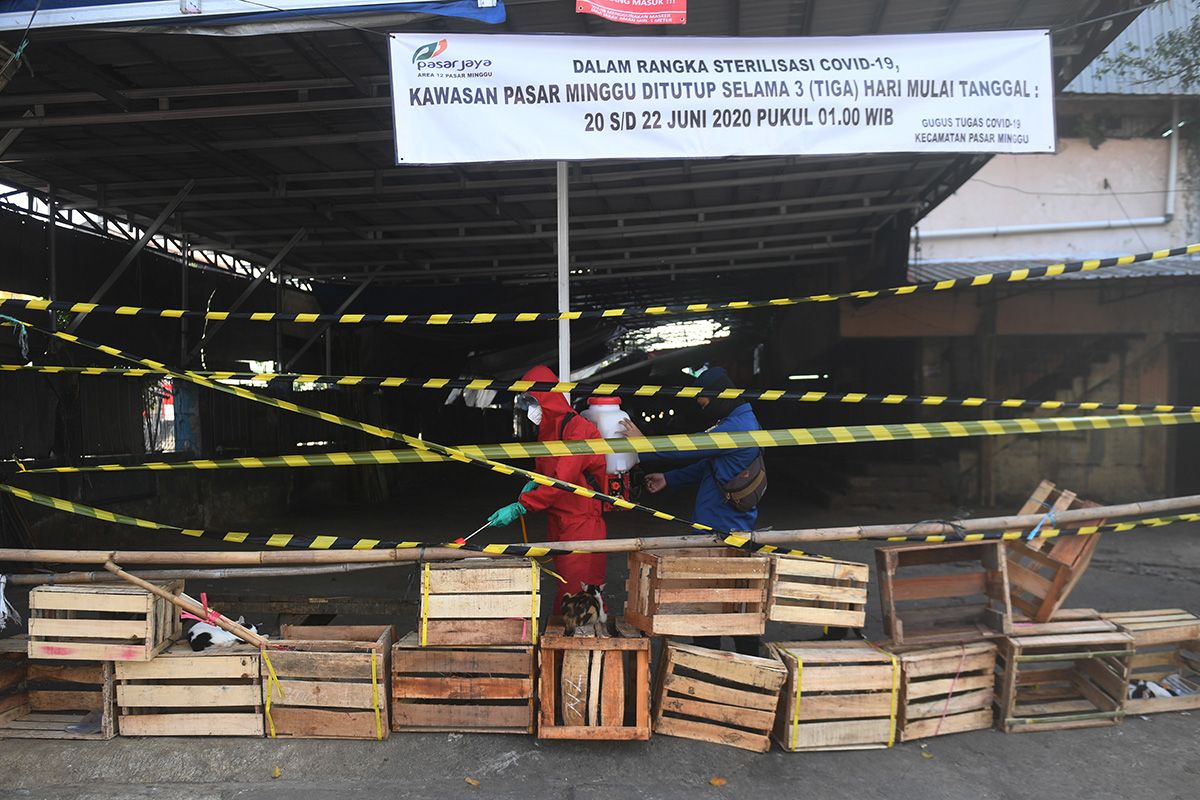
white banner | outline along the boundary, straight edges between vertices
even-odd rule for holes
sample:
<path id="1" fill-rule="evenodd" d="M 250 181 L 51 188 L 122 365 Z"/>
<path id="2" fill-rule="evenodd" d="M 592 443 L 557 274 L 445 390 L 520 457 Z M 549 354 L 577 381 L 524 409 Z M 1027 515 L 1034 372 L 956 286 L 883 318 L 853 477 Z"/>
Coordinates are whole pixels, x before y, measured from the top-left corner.
<path id="1" fill-rule="evenodd" d="M 753 155 L 900 152 L 1053 152 L 1055 141 L 1051 43 L 1045 30 L 891 36 L 795 38 L 587 37 L 556 36 L 391 34 L 390 51 L 398 163 L 449 163 L 526 160 L 706 157 Z"/>

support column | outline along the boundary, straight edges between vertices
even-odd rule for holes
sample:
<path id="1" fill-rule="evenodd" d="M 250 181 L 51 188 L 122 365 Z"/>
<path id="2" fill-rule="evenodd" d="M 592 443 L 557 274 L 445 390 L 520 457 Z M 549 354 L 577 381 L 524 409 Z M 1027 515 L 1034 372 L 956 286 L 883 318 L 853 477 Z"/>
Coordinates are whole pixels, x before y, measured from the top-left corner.
<path id="1" fill-rule="evenodd" d="M 47 233 L 48 285 L 48 298 L 53 301 L 58 299 L 57 270 L 57 223 L 58 201 L 54 185 L 50 184 L 48 188 L 48 222 Z M 50 330 L 57 330 L 57 312 L 50 312 Z"/>
<path id="2" fill-rule="evenodd" d="M 569 285 L 569 205 L 568 182 L 568 162 L 559 160 L 556 165 L 557 225 L 557 299 L 558 311 L 562 313 L 570 310 Z M 570 321 L 561 318 L 558 323 L 558 374 L 561 381 L 570 381 Z"/>

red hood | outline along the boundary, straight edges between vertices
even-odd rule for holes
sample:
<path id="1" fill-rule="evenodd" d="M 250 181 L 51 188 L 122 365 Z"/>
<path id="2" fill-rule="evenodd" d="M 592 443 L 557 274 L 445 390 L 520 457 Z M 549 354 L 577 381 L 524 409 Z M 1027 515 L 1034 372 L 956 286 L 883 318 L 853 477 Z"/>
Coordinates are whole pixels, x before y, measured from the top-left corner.
<path id="1" fill-rule="evenodd" d="M 529 393 L 539 402 L 543 412 L 543 420 L 539 428 L 539 439 L 541 431 L 545 431 L 555 434 L 547 438 L 554 439 L 558 438 L 557 434 L 563 417 L 572 411 L 563 394 L 559 393 L 533 391 Z M 559 379 L 555 372 L 543 365 L 539 365 L 532 368 L 525 373 L 521 380 L 530 381 L 557 383 Z"/>

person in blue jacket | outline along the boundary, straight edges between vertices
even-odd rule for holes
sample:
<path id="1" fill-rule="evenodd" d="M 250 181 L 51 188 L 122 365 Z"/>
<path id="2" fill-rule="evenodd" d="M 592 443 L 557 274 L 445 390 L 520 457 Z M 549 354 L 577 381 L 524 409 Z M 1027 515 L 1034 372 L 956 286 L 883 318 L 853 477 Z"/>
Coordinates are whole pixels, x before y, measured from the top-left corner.
<path id="1" fill-rule="evenodd" d="M 651 493 L 697 487 L 693 520 L 721 531 L 753 531 L 758 517 L 757 507 L 747 511 L 740 511 L 728 503 L 721 488 L 749 466 L 760 453 L 760 448 L 749 448 L 662 452 L 653 454 L 653 461 L 681 465 L 675 468 L 645 475 L 645 487 Z M 742 432 L 762 429 L 749 402 L 743 400 L 699 396 L 696 400 L 706 419 L 713 423 L 706 432 Z M 726 371 L 720 367 L 709 367 L 699 374 L 697 382 L 704 389 L 735 388 Z M 738 652 L 758 655 L 758 639 L 753 636 L 735 636 L 734 641 Z M 719 648 L 719 637 L 696 637 L 697 645 Z M 643 435 L 633 423 L 623 420 L 622 427 L 626 437 Z"/>

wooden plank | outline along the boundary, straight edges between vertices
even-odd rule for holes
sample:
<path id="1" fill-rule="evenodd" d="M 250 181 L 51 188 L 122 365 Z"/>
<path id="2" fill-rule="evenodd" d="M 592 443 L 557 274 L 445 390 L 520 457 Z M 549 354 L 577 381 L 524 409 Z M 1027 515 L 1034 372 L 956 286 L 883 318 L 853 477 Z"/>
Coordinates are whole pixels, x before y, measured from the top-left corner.
<path id="1" fill-rule="evenodd" d="M 865 604 L 867 599 L 867 587 L 853 587 L 800 583 L 777 583 L 771 595 L 775 598 L 782 598 L 854 604 Z"/>
<path id="2" fill-rule="evenodd" d="M 271 713 L 278 737 L 324 738 L 376 739 L 376 714 L 372 711 L 338 711 L 319 709 L 277 707 L 273 704 Z M 382 734 L 386 739 L 389 728 L 385 715 L 382 720 Z"/>
<path id="3" fill-rule="evenodd" d="M 587 724 L 586 718 L 588 685 L 592 653 L 589 651 L 572 650 L 563 652 L 562 657 L 560 685 L 561 711 L 564 726 L 583 726 Z"/>
<path id="4" fill-rule="evenodd" d="M 951 714 L 943 719 L 939 716 L 927 719 L 915 720 L 905 724 L 899 737 L 901 741 L 909 741 L 939 735 L 946 735 L 971 731 L 988 729 L 992 727 L 994 720 L 993 710 L 989 707 L 963 713 Z"/>
<path id="5" fill-rule="evenodd" d="M 765 616 L 761 613 L 723 613 L 719 614 L 678 614 L 656 615 L 651 619 L 654 635 L 675 636 L 742 635 L 761 635 L 765 630 Z"/>
<path id="6" fill-rule="evenodd" d="M 281 678 L 326 678 L 355 679 L 371 681 L 371 659 L 369 653 L 328 653 L 268 650 L 268 656 L 277 675 Z M 382 677 L 383 666 L 381 657 L 377 661 L 377 674 Z M 266 670 L 265 662 L 262 669 Z"/>
<path id="7" fill-rule="evenodd" d="M 801 680 L 804 692 L 830 691 L 835 692 L 850 689 L 866 691 L 875 690 L 891 690 L 895 679 L 895 674 L 892 666 L 858 665 L 814 666 L 805 662 Z"/>
<path id="8" fill-rule="evenodd" d="M 854 694 L 806 695 L 802 692 L 798 718 L 802 721 L 814 721 L 834 719 L 850 719 L 888 717 L 891 712 L 891 692 L 879 692 Z M 786 719 L 791 721 L 795 717 L 794 692 L 788 698 Z"/>
<path id="9" fill-rule="evenodd" d="M 122 736 L 244 736 L 264 737 L 264 715 L 260 712 L 243 712 L 239 713 L 199 713 L 122 715 L 120 719 L 120 732 Z"/>
<path id="10" fill-rule="evenodd" d="M 1200 694 L 1164 698 L 1130 699 L 1125 700 L 1125 713 L 1135 715 L 1156 713 L 1200 710 Z"/>
<path id="11" fill-rule="evenodd" d="M 31 659 L 62 659 L 96 661 L 149 661 L 154 655 L 153 651 L 142 645 L 134 645 L 116 644 L 110 645 L 64 642 L 44 642 L 29 640 L 29 654 Z"/>
<path id="12" fill-rule="evenodd" d="M 346 708 L 371 709 L 377 703 L 381 706 L 386 703 L 386 681 L 380 686 L 374 687 L 369 683 L 353 683 L 310 681 L 300 681 L 281 679 L 279 683 L 284 697 L 279 698 L 277 693 L 271 706 Z"/>
<path id="13" fill-rule="evenodd" d="M 400 698 L 447 699 L 458 700 L 514 700 L 533 697 L 533 681 L 531 677 L 516 678 L 510 677 L 421 677 L 399 676 L 393 684 L 393 697 Z M 369 694 L 371 687 L 366 685 Z"/>
<path id="14" fill-rule="evenodd" d="M 865 564 L 832 560 L 800 558 L 784 556 L 773 556 L 775 569 L 779 576 L 800 576 L 841 580 L 851 580 L 866 583 L 869 579 L 869 566 Z"/>
<path id="15" fill-rule="evenodd" d="M 894 559 L 897 570 L 916 566 L 937 565 L 964 562 L 982 562 L 990 551 L 994 556 L 999 550 L 1001 542 L 967 542 L 963 543 L 919 544 L 895 545 L 878 548 L 876 552 L 882 552 L 885 558 L 890 556 Z"/>
<path id="16" fill-rule="evenodd" d="M 603 668 L 601 710 L 601 725 L 608 727 L 615 727 L 623 725 L 625 717 L 625 674 L 624 665 L 625 657 L 620 650 L 608 650 L 603 653 Z M 596 654 L 593 658 L 600 657 Z"/>
<path id="17" fill-rule="evenodd" d="M 379 648 L 390 647 L 395 638 L 395 632 L 392 625 L 293 625 L 285 624 L 280 628 L 280 639 L 296 642 L 342 642 L 368 646 L 373 645 Z"/>
<path id="18" fill-rule="evenodd" d="M 392 705 L 392 730 L 414 729 L 459 731 L 473 729 L 520 729 L 532 733 L 533 721 L 533 711 L 530 703 L 518 705 L 423 703 L 399 702 Z"/>
<path id="19" fill-rule="evenodd" d="M 865 608 L 857 610 L 840 610 L 816 608 L 809 606 L 792 606 L 784 604 L 776 603 L 771 606 L 767 618 L 773 621 L 825 626 L 860 628 L 865 625 Z"/>
<path id="20" fill-rule="evenodd" d="M 966 650 L 961 654 L 946 655 L 931 659 L 911 660 L 902 656 L 904 675 L 909 681 L 916 681 L 924 678 L 947 675 L 964 674 L 979 670 L 991 671 L 995 664 L 996 654 L 995 646 L 987 643 L 982 643 L 982 652 L 978 646 L 964 645 L 965 648 L 975 647 L 974 652 Z M 944 653 L 946 648 L 939 648 Z"/>
<path id="21" fill-rule="evenodd" d="M 663 678 L 663 691 L 695 698 L 752 709 L 771 710 L 777 706 L 777 695 L 753 692 L 712 684 L 670 673 Z"/>
<path id="22" fill-rule="evenodd" d="M 1052 652 L 1070 653 L 1074 648 L 1087 649 L 1111 649 L 1118 650 L 1124 648 L 1132 649 L 1130 639 L 1126 634 L 1114 633 L 1077 634 L 1065 635 L 1027 635 L 1019 633 L 1013 636 L 1014 641 L 1025 651 L 1040 649 L 1046 649 Z"/>
<path id="23" fill-rule="evenodd" d="M 655 733 L 727 745 L 757 752 L 767 752 L 770 748 L 770 740 L 766 735 L 754 734 L 710 724 L 664 716 L 656 721 L 654 729 Z"/>
<path id="24" fill-rule="evenodd" d="M 545 729 L 539 729 L 537 737 L 546 739 L 585 740 L 615 740 L 619 741 L 640 740 L 648 740 L 650 736 L 649 728 L 630 727 L 556 726 Z"/>
<path id="25" fill-rule="evenodd" d="M 633 651 L 650 650 L 650 640 L 640 634 L 635 638 L 603 636 L 578 635 L 571 637 L 542 634 L 539 638 L 538 647 L 542 650 L 572 650 Z"/>
<path id="26" fill-rule="evenodd" d="M 147 662 L 117 662 L 115 675 L 118 680 L 163 680 L 236 679 L 257 678 L 260 671 L 260 658 L 256 653 L 244 655 L 200 655 L 193 657 L 159 657 Z"/>
<path id="27" fill-rule="evenodd" d="M 985 572 L 969 572 L 960 574 L 934 575 L 893 579 L 892 584 L 893 595 L 896 602 L 982 595 L 987 593 L 987 580 Z"/>
<path id="28" fill-rule="evenodd" d="M 600 701 L 603 658 L 601 652 L 592 652 L 590 662 L 587 708 L 587 725 L 592 726 L 598 726 L 600 721 Z"/>
<path id="29" fill-rule="evenodd" d="M 395 675 L 417 673 L 507 675 L 528 675 L 532 671 L 534 655 L 532 647 L 509 651 L 483 650 L 404 649 L 398 647 L 393 650 L 392 670 Z"/>
<path id="30" fill-rule="evenodd" d="M 1027 591 L 1039 598 L 1045 598 L 1050 594 L 1052 587 L 1051 581 L 1014 560 L 1010 559 L 1008 567 L 1010 586 Z"/>
<path id="31" fill-rule="evenodd" d="M 662 707 L 665 712 L 671 712 L 690 717 L 696 717 L 723 724 L 753 730 L 768 731 L 775 719 L 775 712 L 749 709 L 716 703 L 699 701 L 669 695 L 662 700 Z"/>
<path id="32" fill-rule="evenodd" d="M 885 746 L 891 733 L 892 725 L 889 719 L 855 720 L 807 723 L 799 726 L 795 750 L 800 751 L 811 748 L 838 748 L 850 745 L 874 745 Z M 792 742 L 790 726 L 787 741 Z"/>
<path id="33" fill-rule="evenodd" d="M 527 595 L 477 595 L 431 595 L 422 601 L 425 615 L 432 619 L 490 619 L 516 617 L 531 617 L 531 598 Z"/>
<path id="34" fill-rule="evenodd" d="M 755 579 L 765 580 L 769 578 L 770 562 L 765 556 L 753 556 L 733 558 L 727 557 L 679 557 L 665 556 L 658 559 L 657 576 L 660 580 L 681 579 Z"/>
<path id="35" fill-rule="evenodd" d="M 948 694 L 952 691 L 956 692 L 987 688 L 991 688 L 994 684 L 994 675 L 989 673 L 980 675 L 961 675 L 956 680 L 953 676 L 940 679 L 926 680 L 909 685 L 907 692 L 907 697 L 920 699 L 926 697 Z"/>
<path id="36" fill-rule="evenodd" d="M 118 706 L 123 709 L 134 708 L 190 708 L 256 706 L 262 704 L 262 688 L 259 683 L 238 685 L 181 685 L 121 684 L 116 687 Z"/>
<path id="37" fill-rule="evenodd" d="M 802 658 L 806 664 L 826 663 L 858 663 L 891 665 L 891 659 L 888 655 L 877 650 L 864 642 L 852 642 L 773 642 L 773 647 L 781 653 Z"/>
<path id="38" fill-rule="evenodd" d="M 146 633 L 146 620 L 55 619 L 35 617 L 28 621 L 29 635 L 37 637 L 69 637 L 79 639 L 102 639 L 135 640 L 144 638 Z"/>
<path id="39" fill-rule="evenodd" d="M 903 619 L 906 626 L 914 631 L 923 628 L 946 626 L 952 624 L 962 624 L 977 623 L 982 620 L 983 614 L 986 607 L 982 601 L 959 605 L 954 605 L 925 608 L 898 608 L 897 612 Z"/>
<path id="40" fill-rule="evenodd" d="M 987 687 L 961 693 L 955 693 L 952 697 L 922 702 L 907 702 L 904 708 L 904 719 L 911 721 L 931 717 L 939 717 L 944 714 L 949 715 L 959 714 L 982 708 L 990 708 L 994 697 L 992 686 Z"/>
<path id="41" fill-rule="evenodd" d="M 522 593 L 528 603 L 532 589 L 533 573 L 529 563 L 514 567 L 490 567 L 467 569 L 456 567 L 429 570 L 429 593 L 434 594 L 507 593 Z"/>
<path id="42" fill-rule="evenodd" d="M 671 645 L 674 663 L 679 666 L 719 677 L 723 680 L 747 686 L 777 692 L 786 676 L 786 668 L 777 660 L 711 650 L 687 645 Z"/>
<path id="43" fill-rule="evenodd" d="M 425 622 L 428 646 L 464 645 L 469 646 L 509 645 L 529 644 L 532 637 L 532 627 L 528 616 L 530 609 L 526 607 L 524 616 L 517 619 L 461 620 L 437 620 L 431 619 Z"/>
<path id="44" fill-rule="evenodd" d="M 559 672 L 558 668 L 562 651 L 554 651 L 538 650 L 538 701 L 540 708 L 540 728 L 554 726 L 556 722 Z"/>
<path id="45" fill-rule="evenodd" d="M 30 709 L 37 711 L 92 711 L 103 710 L 103 694 L 99 691 L 50 691 L 30 690 L 25 694 Z"/>
<path id="46" fill-rule="evenodd" d="M 766 591 L 762 588 L 695 588 L 689 589 L 659 588 L 654 591 L 655 601 L 661 605 L 676 603 L 760 603 L 765 601 Z M 673 613 L 668 609 L 664 613 Z"/>
<path id="47" fill-rule="evenodd" d="M 79 611 L 145 614 L 148 592 L 138 589 L 120 593 L 109 593 L 89 592 L 76 590 L 69 592 L 48 591 L 59 587 L 38 587 L 29 592 L 30 611 Z"/>

